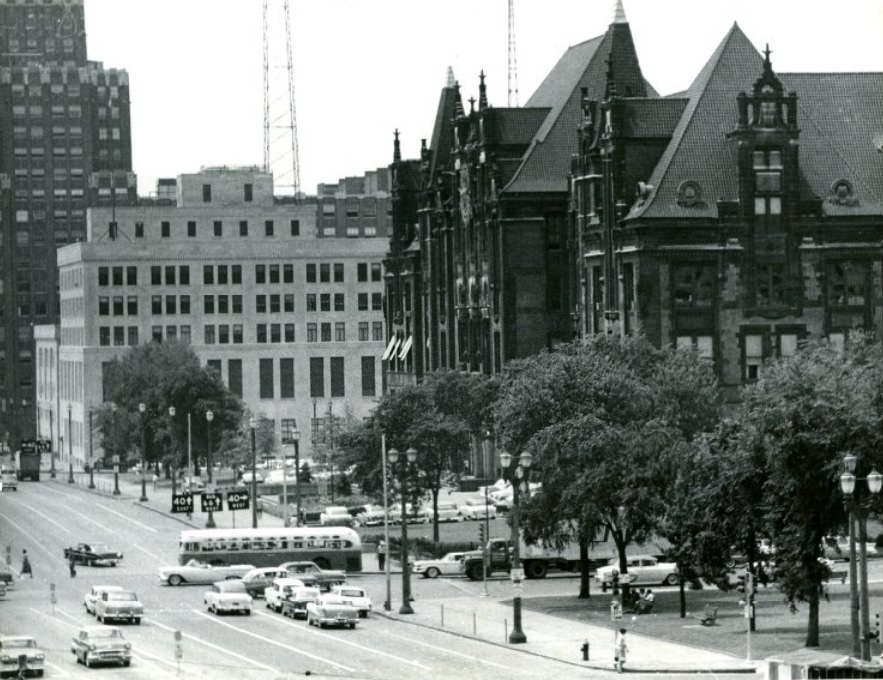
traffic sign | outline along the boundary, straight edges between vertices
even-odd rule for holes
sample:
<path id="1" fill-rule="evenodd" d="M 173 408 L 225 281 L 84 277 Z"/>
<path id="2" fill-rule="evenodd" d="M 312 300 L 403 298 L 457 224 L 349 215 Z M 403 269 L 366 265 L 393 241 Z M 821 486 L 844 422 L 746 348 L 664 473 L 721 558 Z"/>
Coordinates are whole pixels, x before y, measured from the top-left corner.
<path id="1" fill-rule="evenodd" d="M 215 492 L 209 492 L 207 491 L 202 493 L 201 498 L 201 508 L 202 512 L 215 512 L 223 510 L 223 502 L 221 493 Z"/>
<path id="2" fill-rule="evenodd" d="M 21 453 L 27 453 L 29 454 L 37 452 L 37 441 L 30 439 L 25 439 L 20 441 L 20 449 Z"/>
<path id="3" fill-rule="evenodd" d="M 38 449 L 42 453 L 47 453 L 51 452 L 52 448 L 52 444 L 51 440 L 46 439 L 42 440 L 37 440 L 36 444 Z"/>
<path id="4" fill-rule="evenodd" d="M 172 497 L 172 506 L 171 513 L 192 513 L 193 509 L 193 498 L 191 493 L 187 492 L 179 494 L 174 494 Z"/>
<path id="5" fill-rule="evenodd" d="M 226 495 L 227 502 L 229 510 L 245 510 L 249 509 L 250 505 L 249 501 L 250 497 L 249 493 L 246 491 L 228 491 Z"/>

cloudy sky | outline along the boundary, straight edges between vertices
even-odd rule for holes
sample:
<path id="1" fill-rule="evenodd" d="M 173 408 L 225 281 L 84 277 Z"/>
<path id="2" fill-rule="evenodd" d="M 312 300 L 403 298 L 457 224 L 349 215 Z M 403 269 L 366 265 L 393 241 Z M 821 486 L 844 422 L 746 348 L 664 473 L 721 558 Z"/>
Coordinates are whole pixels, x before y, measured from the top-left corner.
<path id="1" fill-rule="evenodd" d="M 464 99 L 477 95 L 478 73 L 484 69 L 491 105 L 507 106 L 508 0 L 290 0 L 301 189 L 313 194 L 317 185 L 386 165 L 391 161 L 393 129 L 400 129 L 404 156 L 417 156 L 421 138 L 430 137 L 438 98 L 449 65 L 460 82 Z M 134 162 L 141 195 L 154 192 L 157 177 L 171 177 L 212 165 L 260 165 L 263 161 L 262 0 L 85 0 L 89 58 L 130 72 Z M 662 95 L 685 89 L 735 21 L 760 51 L 768 41 L 775 70 L 783 71 L 883 71 L 883 0 L 841 0 L 835 3 L 803 0 L 623 0 L 644 75 Z M 614 0 L 515 0 L 519 100 L 522 105 L 568 47 L 603 33 L 614 16 Z M 271 45 L 282 44 L 282 0 L 270 0 Z M 272 84 L 285 83 L 275 69 Z"/>

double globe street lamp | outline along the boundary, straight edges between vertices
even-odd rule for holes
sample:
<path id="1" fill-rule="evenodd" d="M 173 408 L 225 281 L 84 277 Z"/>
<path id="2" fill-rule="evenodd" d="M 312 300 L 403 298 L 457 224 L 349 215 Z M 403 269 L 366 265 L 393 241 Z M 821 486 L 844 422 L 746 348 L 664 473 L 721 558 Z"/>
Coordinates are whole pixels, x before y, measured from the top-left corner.
<path id="1" fill-rule="evenodd" d="M 146 487 L 146 428 L 145 424 L 146 412 L 146 403 L 139 403 L 141 438 L 141 451 L 142 455 L 141 466 L 141 493 L 140 502 L 148 502 Z"/>
<path id="2" fill-rule="evenodd" d="M 205 491 L 210 494 L 214 494 L 213 477 L 213 464 L 211 442 L 211 424 L 214 418 L 214 412 L 209 409 L 206 413 L 207 429 L 207 456 L 208 482 Z M 213 516 L 213 511 L 209 508 L 205 528 L 215 528 L 216 526 Z"/>
<path id="3" fill-rule="evenodd" d="M 512 509 L 510 525 L 511 530 L 512 562 L 511 576 L 513 584 L 513 628 L 509 636 L 509 644 L 515 644 L 526 643 L 526 636 L 522 629 L 522 600 L 521 595 L 524 576 L 520 559 L 520 533 L 519 529 L 520 495 L 529 493 L 529 478 L 532 456 L 530 452 L 525 451 L 520 454 L 518 464 L 513 467 L 513 455 L 503 450 L 500 454 L 500 461 L 504 479 L 510 482 L 512 487 Z"/>
<path id="4" fill-rule="evenodd" d="M 867 498 L 858 498 L 856 493 L 856 481 L 861 478 L 855 476 L 857 456 L 848 452 L 843 458 L 844 471 L 840 476 L 841 491 L 847 499 L 849 510 L 849 560 L 851 633 L 853 638 L 853 654 L 866 661 L 870 661 L 870 626 L 866 547 L 867 543 L 866 506 L 861 502 Z M 872 496 L 877 496 L 883 487 L 883 475 L 873 468 L 865 479 L 869 491 Z M 859 554 L 857 561 L 856 550 L 856 524 L 858 528 Z M 858 563 L 859 573 L 859 592 L 856 591 L 856 567 Z M 861 619 L 859 628 L 859 611 Z"/>
<path id="5" fill-rule="evenodd" d="M 399 477 L 401 492 L 401 512 L 400 516 L 402 529 L 401 536 L 402 591 L 402 604 L 399 610 L 399 614 L 413 614 L 414 612 L 410 604 L 411 600 L 409 554 L 407 527 L 407 484 L 412 465 L 416 462 L 418 453 L 412 446 L 406 450 L 404 458 L 397 449 L 390 449 L 387 453 L 388 460 L 395 470 L 396 465 L 401 459 L 401 465 L 399 471 Z"/>

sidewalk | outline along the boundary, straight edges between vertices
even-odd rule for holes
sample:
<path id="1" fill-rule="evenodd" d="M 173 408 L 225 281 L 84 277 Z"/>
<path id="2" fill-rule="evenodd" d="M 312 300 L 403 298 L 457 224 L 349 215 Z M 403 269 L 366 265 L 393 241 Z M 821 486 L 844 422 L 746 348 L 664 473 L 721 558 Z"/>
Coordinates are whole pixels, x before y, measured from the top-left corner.
<path id="1" fill-rule="evenodd" d="M 477 596 L 457 581 L 451 580 L 465 592 L 462 597 L 418 600 L 412 603 L 414 615 L 398 614 L 398 606 L 387 612 L 381 606 L 374 609 L 375 615 L 415 626 L 425 627 L 573 665 L 577 667 L 609 671 L 614 670 L 614 633 L 611 629 L 525 609 L 522 613 L 522 628 L 527 638 L 527 643 L 514 645 L 507 643 L 513 617 L 511 587 L 507 581 L 494 581 L 489 596 Z M 763 662 L 748 662 L 739 657 L 705 649 L 672 643 L 631 632 L 627 634 L 629 649 L 626 670 L 630 672 L 663 673 L 755 673 L 763 667 Z M 162 481 L 155 491 L 149 478 L 146 487 L 148 501 L 141 503 L 141 479 L 129 474 L 120 474 L 118 495 L 113 494 L 113 474 L 95 474 L 95 489 L 88 489 L 89 474 L 74 473 L 74 485 L 86 491 L 137 504 L 149 510 L 175 518 L 184 525 L 196 528 L 203 528 L 208 515 L 198 510 L 198 500 L 192 517 L 171 513 L 171 485 Z M 227 510 L 214 514 L 215 526 L 222 528 L 251 526 L 251 510 L 233 512 Z M 374 552 L 365 552 L 363 556 L 363 574 L 381 575 Z M 270 527 L 283 525 L 283 519 L 263 512 L 258 525 Z M 55 480 L 43 479 L 60 484 L 68 484 L 68 473 L 59 471 Z M 589 661 L 582 661 L 582 644 L 589 643 Z M 393 560 L 391 572 L 398 577 L 401 567 Z M 630 622 L 626 617 L 622 626 L 630 629 Z"/>

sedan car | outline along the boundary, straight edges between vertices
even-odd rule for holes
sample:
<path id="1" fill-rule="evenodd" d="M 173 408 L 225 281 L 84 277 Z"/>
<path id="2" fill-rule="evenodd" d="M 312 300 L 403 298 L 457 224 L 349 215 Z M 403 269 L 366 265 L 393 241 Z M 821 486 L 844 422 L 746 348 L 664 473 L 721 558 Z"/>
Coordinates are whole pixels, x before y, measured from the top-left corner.
<path id="1" fill-rule="evenodd" d="M 466 520 L 477 520 L 486 518 L 495 519 L 497 514 L 492 500 L 479 497 L 465 499 L 467 500 L 459 507 L 459 514 Z"/>
<path id="2" fill-rule="evenodd" d="M 95 602 L 95 615 L 98 622 L 103 623 L 108 620 L 127 620 L 139 626 L 144 613 L 144 607 L 134 592 L 122 589 L 118 591 L 104 591 Z"/>
<path id="3" fill-rule="evenodd" d="M 406 505 L 406 516 L 408 524 L 426 524 L 431 521 L 425 509 L 419 507 L 415 509 L 410 503 Z M 402 518 L 401 503 L 397 503 L 389 508 L 389 524 L 401 524 Z"/>
<path id="4" fill-rule="evenodd" d="M 321 628 L 328 626 L 335 626 L 355 628 L 359 618 L 358 610 L 353 606 L 340 602 L 335 598 L 319 597 L 315 602 L 307 603 L 307 621 L 309 625 L 315 625 Z"/>
<path id="5" fill-rule="evenodd" d="M 24 676 L 34 676 L 41 677 L 44 673 L 45 654 L 33 637 L 21 635 L 5 635 L 0 637 L 0 678 L 9 674 L 18 677 L 20 668 Z M 19 658 L 25 656 L 25 663 L 21 669 Z"/>
<path id="6" fill-rule="evenodd" d="M 287 571 L 289 577 L 300 579 L 307 586 L 314 586 L 328 591 L 332 586 L 346 583 L 347 577 L 345 571 L 320 568 L 317 564 L 311 561 L 291 561 L 279 565 L 279 568 Z"/>
<path id="7" fill-rule="evenodd" d="M 248 594 L 241 580 L 227 580 L 217 582 L 213 585 L 211 590 L 206 592 L 204 596 L 204 603 L 208 611 L 215 614 L 234 612 L 240 612 L 250 616 L 252 609 L 252 598 Z"/>
<path id="8" fill-rule="evenodd" d="M 86 612 L 92 615 L 95 615 L 95 605 L 97 600 L 101 597 L 104 592 L 114 591 L 119 592 L 124 590 L 121 586 L 111 585 L 94 585 L 89 592 L 84 595 L 84 605 Z"/>
<path id="9" fill-rule="evenodd" d="M 251 470 L 243 472 L 243 473 L 239 481 L 243 484 L 250 484 L 253 480 L 258 483 L 263 483 L 263 475 L 259 472 L 254 472 L 253 474 Z"/>
<path id="10" fill-rule="evenodd" d="M 412 563 L 412 572 L 416 574 L 421 574 L 426 578 L 436 578 L 442 575 L 448 576 L 462 574 L 460 560 L 465 553 L 461 552 L 453 552 L 445 554 L 441 559 L 427 560 L 418 560 Z"/>
<path id="11" fill-rule="evenodd" d="M 207 585 L 223 580 L 240 578 L 255 568 L 252 564 L 243 564 L 214 566 L 200 560 L 191 559 L 186 564 L 160 568 L 158 573 L 161 582 L 174 586 L 185 584 L 198 584 Z"/>
<path id="12" fill-rule="evenodd" d="M 291 578 L 287 577 L 276 578 L 270 586 L 265 589 L 264 594 L 264 598 L 266 602 L 266 607 L 273 610 L 278 613 L 282 611 L 282 602 L 290 596 L 296 588 L 302 588 L 306 585 L 301 579 L 295 578 Z"/>
<path id="13" fill-rule="evenodd" d="M 459 514 L 459 509 L 457 504 L 453 502 L 440 502 L 438 504 L 438 522 L 452 522 L 463 521 L 463 516 Z M 431 504 L 426 506 L 426 513 L 430 521 L 434 519 L 436 514 Z"/>
<path id="14" fill-rule="evenodd" d="M 282 600 L 282 616 L 307 619 L 307 604 L 314 602 L 320 597 L 320 591 L 316 588 L 301 587 L 303 588 L 294 588 L 288 596 Z"/>
<path id="15" fill-rule="evenodd" d="M 10 567 L 6 561 L 0 558 L 0 581 L 4 582 L 9 588 L 13 585 L 14 577 L 13 573 Z"/>
<path id="16" fill-rule="evenodd" d="M 88 668 L 97 663 L 114 663 L 129 667 L 132 657 L 131 644 L 124 639 L 122 631 L 118 627 L 112 626 L 89 626 L 81 629 L 76 636 L 72 639 L 71 650 L 76 657 L 78 663 L 84 663 Z"/>
<path id="17" fill-rule="evenodd" d="M 676 585 L 678 581 L 677 564 L 669 562 L 661 562 L 655 557 L 651 555 L 635 555 L 627 557 L 627 574 L 619 573 L 619 557 L 611 558 L 608 564 L 596 570 L 595 577 L 604 590 L 613 583 L 614 574 L 618 575 L 619 583 Z"/>
<path id="18" fill-rule="evenodd" d="M 79 543 L 74 546 L 70 547 L 64 549 L 64 559 L 71 560 L 76 564 L 83 564 L 89 566 L 109 566 L 114 567 L 123 559 L 123 555 L 120 551 L 113 550 L 103 543 L 89 542 L 91 543 Z"/>
<path id="19" fill-rule="evenodd" d="M 849 538 L 844 536 L 829 536 L 824 539 L 825 552 L 824 556 L 829 559 L 834 560 L 844 560 L 848 561 L 850 559 Z M 875 542 L 866 542 L 865 547 L 867 557 L 876 557 L 878 553 Z M 856 541 L 855 547 L 857 560 L 861 559 L 860 547 L 860 542 Z"/>
<path id="20" fill-rule="evenodd" d="M 251 569 L 241 578 L 249 595 L 254 598 L 262 598 L 264 595 L 264 590 L 272 585 L 274 580 L 278 578 L 285 578 L 289 573 L 284 569 L 277 567 L 263 567 Z"/>
<path id="21" fill-rule="evenodd" d="M 354 526 L 374 526 L 383 524 L 386 511 L 381 505 L 366 505 L 356 514 L 355 519 Z"/>
<path id="22" fill-rule="evenodd" d="M 357 609 L 358 613 L 361 618 L 366 618 L 372 609 L 372 603 L 370 598 L 367 593 L 363 588 L 351 586 L 336 586 L 331 589 L 328 600 L 332 598 L 336 598 L 342 603 L 351 605 Z"/>

